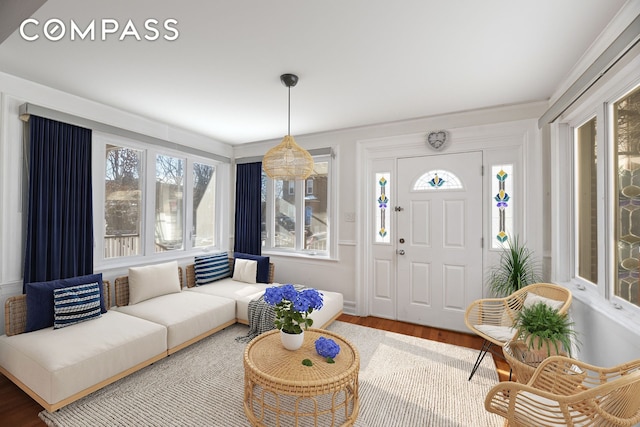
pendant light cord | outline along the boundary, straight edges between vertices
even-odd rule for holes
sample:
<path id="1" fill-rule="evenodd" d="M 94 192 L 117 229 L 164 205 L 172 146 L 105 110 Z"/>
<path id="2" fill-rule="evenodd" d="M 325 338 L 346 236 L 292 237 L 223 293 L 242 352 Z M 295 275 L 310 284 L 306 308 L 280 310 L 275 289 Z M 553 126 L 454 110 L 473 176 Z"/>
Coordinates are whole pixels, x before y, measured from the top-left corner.
<path id="1" fill-rule="evenodd" d="M 291 105 L 290 98 L 291 86 L 288 86 L 288 135 L 292 134 L 291 133 L 290 130 L 290 117 Z"/>

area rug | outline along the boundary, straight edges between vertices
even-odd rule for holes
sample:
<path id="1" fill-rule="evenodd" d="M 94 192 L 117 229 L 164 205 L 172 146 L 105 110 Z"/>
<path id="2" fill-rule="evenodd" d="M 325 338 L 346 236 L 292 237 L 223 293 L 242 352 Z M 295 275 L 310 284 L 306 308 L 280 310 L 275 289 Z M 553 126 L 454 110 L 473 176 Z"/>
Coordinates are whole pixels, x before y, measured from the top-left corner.
<path id="1" fill-rule="evenodd" d="M 359 380 L 360 412 L 355 427 L 419 426 L 503 426 L 502 419 L 484 410 L 484 399 L 489 389 L 499 381 L 491 356 L 487 356 L 471 381 L 466 381 L 478 353 L 474 350 L 337 321 L 328 328 L 345 337 L 355 345 L 362 359 Z M 132 426 L 151 426 L 244 427 L 249 425 L 243 410 L 244 374 L 242 361 L 245 344 L 236 342 L 234 337 L 246 335 L 249 327 L 236 324 L 59 410 L 53 413 L 41 412 L 40 417 L 47 425 L 57 427 Z"/>

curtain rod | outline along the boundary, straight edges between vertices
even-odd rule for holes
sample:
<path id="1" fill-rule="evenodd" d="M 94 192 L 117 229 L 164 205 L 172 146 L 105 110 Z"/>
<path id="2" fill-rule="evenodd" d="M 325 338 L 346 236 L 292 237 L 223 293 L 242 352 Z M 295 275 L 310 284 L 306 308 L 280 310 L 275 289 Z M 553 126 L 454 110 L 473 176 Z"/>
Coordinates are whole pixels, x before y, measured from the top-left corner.
<path id="1" fill-rule="evenodd" d="M 556 101 L 538 120 L 538 127 L 541 128 L 545 125 L 554 121 L 563 113 L 603 76 L 612 67 L 621 59 L 637 44 L 640 39 L 640 14 L 622 32 L 587 69 Z"/>
<path id="2" fill-rule="evenodd" d="M 230 158 L 195 148 L 183 145 L 147 135 L 103 123 L 29 103 L 24 103 L 19 108 L 19 115 L 21 120 L 27 122 L 30 115 L 33 115 L 70 124 L 124 137 L 166 148 L 172 149 L 225 163 L 230 163 Z"/>

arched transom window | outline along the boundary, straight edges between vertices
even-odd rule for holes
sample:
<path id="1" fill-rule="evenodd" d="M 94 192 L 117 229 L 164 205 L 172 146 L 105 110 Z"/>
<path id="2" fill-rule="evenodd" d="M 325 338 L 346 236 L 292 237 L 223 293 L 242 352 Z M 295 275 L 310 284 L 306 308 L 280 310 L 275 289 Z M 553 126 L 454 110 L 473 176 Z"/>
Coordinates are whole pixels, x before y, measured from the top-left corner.
<path id="1" fill-rule="evenodd" d="M 413 188 L 414 191 L 445 190 L 462 189 L 464 188 L 459 178 L 452 172 L 445 170 L 431 170 L 424 174 L 415 181 Z"/>

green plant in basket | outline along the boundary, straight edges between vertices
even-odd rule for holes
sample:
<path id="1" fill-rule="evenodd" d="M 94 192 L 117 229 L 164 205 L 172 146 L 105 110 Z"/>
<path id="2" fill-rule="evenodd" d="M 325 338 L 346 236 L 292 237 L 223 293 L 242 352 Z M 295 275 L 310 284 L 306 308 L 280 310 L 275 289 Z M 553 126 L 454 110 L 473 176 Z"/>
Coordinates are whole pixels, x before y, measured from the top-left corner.
<path id="1" fill-rule="evenodd" d="M 527 343 L 529 350 L 546 350 L 547 356 L 552 354 L 552 349 L 555 350 L 555 354 L 560 354 L 564 351 L 571 357 L 572 340 L 577 341 L 577 337 L 575 332 L 572 327 L 573 323 L 566 314 L 561 314 L 557 310 L 542 302 L 539 302 L 532 305 L 523 307 L 521 311 L 517 314 L 515 325 L 518 332 L 517 337 Z"/>

